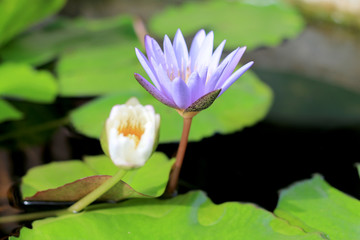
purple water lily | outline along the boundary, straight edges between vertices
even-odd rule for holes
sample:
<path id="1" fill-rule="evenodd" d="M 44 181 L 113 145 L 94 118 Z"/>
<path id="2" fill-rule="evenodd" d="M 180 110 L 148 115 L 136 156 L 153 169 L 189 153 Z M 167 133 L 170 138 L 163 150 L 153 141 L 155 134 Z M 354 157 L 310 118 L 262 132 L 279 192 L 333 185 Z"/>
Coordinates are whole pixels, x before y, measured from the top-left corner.
<path id="1" fill-rule="evenodd" d="M 157 99 L 163 103 L 184 113 L 189 112 L 198 112 L 210 106 L 214 100 L 227 90 L 236 80 L 252 66 L 253 62 L 249 62 L 233 73 L 242 56 L 245 51 L 246 47 L 238 48 L 231 52 L 219 65 L 219 61 L 226 41 L 224 40 L 213 53 L 213 45 L 214 35 L 212 31 L 206 35 L 204 30 L 198 31 L 193 40 L 189 52 L 184 37 L 178 28 L 172 44 L 167 34 L 164 38 L 163 52 L 156 40 L 147 35 L 145 39 L 146 58 L 142 52 L 136 48 L 136 54 L 141 64 L 152 81 L 153 85 L 140 75 L 135 72 L 135 77 L 140 84 L 151 94 Z"/>

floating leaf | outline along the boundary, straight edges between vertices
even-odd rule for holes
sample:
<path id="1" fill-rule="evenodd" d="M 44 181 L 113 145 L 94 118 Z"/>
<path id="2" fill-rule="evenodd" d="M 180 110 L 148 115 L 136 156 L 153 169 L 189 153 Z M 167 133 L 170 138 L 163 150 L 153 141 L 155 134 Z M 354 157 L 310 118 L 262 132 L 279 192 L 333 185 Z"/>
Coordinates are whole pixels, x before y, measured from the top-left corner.
<path id="1" fill-rule="evenodd" d="M 93 206 L 87 211 L 77 214 L 69 214 L 58 217 L 35 221 L 32 229 L 22 228 L 19 238 L 13 237 L 9 239 L 137 239 L 249 239 L 253 240 L 258 239 L 265 240 L 269 239 L 284 240 L 317 240 L 324 239 L 317 233 L 305 233 L 302 229 L 290 225 L 285 221 L 276 217 L 272 214 L 251 204 L 229 203 L 218 205 L 213 204 L 201 191 L 188 193 L 169 200 L 149 199 L 134 199 L 114 205 L 105 204 Z"/>
<path id="2" fill-rule="evenodd" d="M 139 90 L 140 88 L 133 76 L 133 72 L 137 72 L 141 68 L 135 54 L 135 47 L 141 45 L 136 43 L 137 39 L 132 39 L 133 42 L 126 42 L 120 39 L 121 35 L 109 37 L 103 36 L 104 38 L 101 44 L 84 49 L 79 49 L 63 54 L 58 64 L 58 69 L 60 90 L 60 94 L 67 97 L 74 96 L 91 96 L 117 92 L 125 92 Z M 107 41 L 112 38 L 111 42 Z M 143 73 L 143 69 L 139 72 Z"/>
<path id="3" fill-rule="evenodd" d="M 292 38 L 298 35 L 304 27 L 305 23 L 301 16 L 291 7 L 280 1 L 243 1 L 240 0 L 236 1 L 213 1 L 187 2 L 179 6 L 170 6 L 161 13 L 154 15 L 150 20 L 149 25 L 150 31 L 160 36 L 167 34 L 174 35 L 177 29 L 180 28 L 184 35 L 195 34 L 199 29 L 204 28 L 209 31 L 213 30 L 216 34 L 215 44 L 218 45 L 224 39 L 228 39 L 225 48 L 230 50 L 240 46 L 246 46 L 251 49 L 262 46 L 274 46 L 280 43 L 287 38 Z"/>
<path id="4" fill-rule="evenodd" d="M 53 76 L 49 73 L 45 71 L 36 71 L 26 64 L 22 64 L 6 62 L 0 65 L 0 96 L 3 97 L 18 99 L 41 103 L 49 103 L 53 101 L 57 94 L 57 85 Z M 20 120 L 24 115 L 4 101 L 0 99 L 0 123 L 7 120 Z"/>
<path id="5" fill-rule="evenodd" d="M 133 73 L 136 72 L 144 73 L 135 55 L 135 47 L 141 47 L 141 43 L 138 40 L 132 26 L 132 19 L 127 16 L 119 16 L 121 17 L 108 18 L 96 20 L 80 19 L 71 20 L 67 19 L 59 19 L 43 29 L 27 35 L 20 39 L 11 43 L 7 48 L 2 51 L 1 56 L 7 60 L 24 62 L 36 65 L 43 64 L 57 57 L 60 57 L 57 67 L 60 89 L 60 95 L 65 96 L 91 96 L 115 92 L 123 92 L 138 89 L 138 84 L 133 79 Z"/>
<path id="6" fill-rule="evenodd" d="M 292 224 L 299 225 L 307 232 L 320 231 L 325 233 L 329 239 L 358 239 L 360 235 L 360 201 L 345 194 L 327 184 L 320 175 L 315 175 L 312 179 L 296 183 L 289 188 L 281 191 L 279 202 L 275 212 L 276 215 L 287 220 Z"/>
<path id="7" fill-rule="evenodd" d="M 30 197 L 27 197 L 23 200 L 28 201 L 41 201 L 64 202 L 74 202 L 84 197 L 93 191 L 104 183 L 112 177 L 105 175 L 96 175 L 79 179 L 73 182 L 64 185 L 57 188 L 41 191 L 36 192 L 36 194 Z M 109 200 L 113 201 L 117 201 L 130 198 L 141 198 L 152 197 L 137 192 L 127 184 L 121 180 L 114 186 L 96 200 L 103 201 Z"/>
<path id="8" fill-rule="evenodd" d="M 190 136 L 190 140 L 195 141 L 200 140 L 205 137 L 209 137 L 218 132 L 224 134 L 233 132 L 254 124 L 265 116 L 270 106 L 272 99 L 272 93 L 270 89 L 258 79 L 255 75 L 248 71 L 246 74 L 233 85 L 207 109 L 198 114 L 193 121 Z M 100 136 L 105 120 L 108 116 L 113 105 L 125 103 L 131 96 L 136 96 L 143 105 L 150 104 L 154 106 L 157 113 L 161 115 L 160 142 L 173 142 L 178 141 L 181 135 L 182 123 L 181 118 L 176 111 L 160 103 L 144 90 L 140 91 L 124 93 L 120 95 L 114 95 L 98 99 L 75 110 L 71 113 L 70 117 L 73 124 L 78 131 L 90 137 L 97 138 Z M 130 79 L 129 81 L 137 82 L 134 80 Z"/>
<path id="9" fill-rule="evenodd" d="M 24 200 L 31 201 L 76 201 L 90 192 L 110 177 L 108 174 L 113 175 L 118 169 L 107 156 L 103 156 L 87 157 L 84 162 L 76 160 L 61 162 L 55 162 L 30 169 L 22 180 L 21 190 Z M 168 179 L 169 174 L 173 161 L 169 161 L 165 155 L 161 153 L 155 153 L 143 167 L 129 172 L 122 180 L 125 181 L 119 183 L 102 196 L 101 200 L 112 200 L 117 201 L 125 198 L 146 197 L 158 197 L 164 192 Z"/>
<path id="10" fill-rule="evenodd" d="M 66 0 L 34 0 L 30 1 L 26 0 L 2 0 L 0 3 L 0 46 L 1 46 L 15 36 L 20 33 L 28 27 L 38 21 L 56 12 L 65 4 Z"/>
<path id="11" fill-rule="evenodd" d="M 22 118 L 22 113 L 17 110 L 5 101 L 1 99 L 0 100 L 0 110 L 1 108 L 0 115 L 0 123 L 9 120 L 17 120 Z"/>
<path id="12" fill-rule="evenodd" d="M 128 15 L 108 18 L 98 19 L 90 19 L 80 18 L 74 19 L 58 18 L 51 22 L 43 28 L 30 32 L 14 40 L 3 49 L 0 54 L 5 60 L 19 62 L 23 62 L 34 65 L 40 65 L 50 61 L 66 52 L 71 52 L 78 49 L 88 49 L 92 47 L 97 47 L 108 44 L 127 44 L 130 42 L 137 41 L 132 25 L 132 19 Z"/>
<path id="13" fill-rule="evenodd" d="M 6 62 L 0 65 L 0 96 L 5 97 L 9 97 L 42 103 L 47 103 L 52 102 L 55 98 L 57 94 L 57 84 L 53 76 L 49 72 L 45 71 L 37 71 L 33 69 L 29 66 L 25 64 Z"/>
<path id="14" fill-rule="evenodd" d="M 154 196 L 160 196 L 164 191 L 167 184 L 170 170 L 175 160 L 176 159 L 169 160 L 164 154 L 156 151 L 143 167 L 133 170 L 125 175 L 123 179 L 124 181 L 137 191 L 147 195 Z M 99 174 L 104 175 L 114 175 L 118 169 L 107 156 L 101 155 L 103 156 L 87 157 L 85 159 L 85 163 Z"/>

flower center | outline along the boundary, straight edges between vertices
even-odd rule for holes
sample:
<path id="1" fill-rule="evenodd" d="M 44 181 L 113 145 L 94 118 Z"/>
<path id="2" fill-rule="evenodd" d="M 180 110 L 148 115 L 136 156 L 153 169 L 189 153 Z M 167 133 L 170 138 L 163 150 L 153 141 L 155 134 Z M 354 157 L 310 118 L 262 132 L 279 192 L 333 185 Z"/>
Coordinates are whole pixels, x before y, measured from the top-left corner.
<path id="1" fill-rule="evenodd" d="M 184 60 L 182 59 L 181 67 L 177 70 L 176 71 L 172 64 L 171 66 L 170 64 L 170 68 L 167 64 L 167 74 L 169 78 L 171 81 L 175 79 L 176 77 L 180 77 L 186 83 L 188 83 L 188 79 L 191 74 L 190 59 L 186 67 L 184 64 Z"/>
<path id="2" fill-rule="evenodd" d="M 139 123 L 138 122 L 134 124 L 135 123 L 130 122 L 130 120 L 128 120 L 125 124 L 121 124 L 117 129 L 118 131 L 118 135 L 123 134 L 123 136 L 132 139 L 135 143 L 136 147 L 137 147 L 144 132 L 145 131 L 142 125 Z"/>

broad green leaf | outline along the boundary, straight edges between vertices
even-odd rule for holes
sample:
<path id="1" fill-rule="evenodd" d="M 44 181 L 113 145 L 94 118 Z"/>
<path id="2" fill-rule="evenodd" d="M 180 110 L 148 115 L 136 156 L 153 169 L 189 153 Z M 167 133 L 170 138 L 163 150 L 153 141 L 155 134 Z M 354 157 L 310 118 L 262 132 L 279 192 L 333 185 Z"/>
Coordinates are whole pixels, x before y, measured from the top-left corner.
<path id="1" fill-rule="evenodd" d="M 360 163 L 357 163 L 356 166 L 360 177 Z"/>
<path id="2" fill-rule="evenodd" d="M 195 141 L 211 136 L 216 133 L 230 133 L 252 125 L 263 118 L 269 109 L 272 99 L 272 91 L 251 72 L 247 72 L 207 109 L 198 114 L 193 120 L 190 135 L 190 140 Z M 124 93 L 120 95 L 113 95 L 97 99 L 73 111 L 70 116 L 72 122 L 76 129 L 87 136 L 95 138 L 99 137 L 105 121 L 109 114 L 112 107 L 116 104 L 124 104 L 130 97 L 134 96 L 138 98 L 142 105 L 146 105 L 150 104 L 154 106 L 157 113 L 161 114 L 160 139 L 161 142 L 174 142 L 179 141 L 182 129 L 182 119 L 175 110 L 168 107 L 159 102 L 138 85 L 138 91 Z M 136 81 L 131 79 L 128 81 Z"/>
<path id="3" fill-rule="evenodd" d="M 34 65 L 41 65 L 61 55 L 66 52 L 71 53 L 76 50 L 81 49 L 87 49 L 96 48 L 110 44 L 110 46 L 116 45 L 138 43 L 132 27 L 132 19 L 127 16 L 120 16 L 116 17 L 99 19 L 87 19 L 83 18 L 73 19 L 59 18 L 43 28 L 29 33 L 13 41 L 2 50 L 1 55 L 5 60 L 20 62 L 25 62 Z M 121 57 L 120 53 L 117 53 L 117 57 Z M 87 62 L 92 62 L 89 58 Z"/>
<path id="4" fill-rule="evenodd" d="M 128 91 L 138 89 L 138 85 L 134 79 L 133 74 L 135 72 L 143 73 L 141 66 L 136 57 L 135 52 L 135 47 L 141 47 L 141 43 L 138 40 L 132 26 L 132 19 L 127 16 L 119 16 L 121 17 L 108 18 L 96 20 L 78 19 L 73 20 L 65 19 L 59 19 L 44 29 L 29 34 L 22 38 L 15 41 L 2 51 L 2 57 L 7 60 L 24 62 L 36 65 L 42 64 L 48 62 L 56 57 L 60 57 L 57 67 L 57 72 L 59 77 L 60 95 L 65 96 L 93 96 L 108 93 Z"/>
<path id="5" fill-rule="evenodd" d="M 50 61 L 59 56 L 64 52 L 75 50 L 73 49 L 83 48 L 87 49 L 91 46 L 93 46 L 103 42 L 112 41 L 114 35 L 121 36 L 123 41 L 127 39 L 133 39 L 134 37 L 130 18 L 125 16 L 111 18 L 97 19 L 96 20 L 81 18 L 74 19 L 58 18 L 51 22 L 43 28 L 28 33 L 14 40 L 5 47 L 0 53 L 5 60 L 19 62 L 23 62 L 35 65 L 40 65 Z M 110 39 L 103 38 L 109 36 L 112 38 Z"/>
<path id="6" fill-rule="evenodd" d="M 20 33 L 28 27 L 40 20 L 56 12 L 65 4 L 66 0 L 30 0 L 32 1 L 24 0 L 0 0 L 0 46 L 4 45 L 8 41 L 15 36 Z"/>
<path id="7" fill-rule="evenodd" d="M 134 199 L 114 205 L 96 205 L 87 211 L 77 214 L 69 214 L 58 217 L 35 221 L 32 229 L 24 228 L 20 231 L 20 238 L 12 237 L 10 239 L 111 239 L 220 239 L 268 240 L 316 240 L 325 239 L 317 233 L 305 233 L 302 229 L 290 225 L 285 221 L 276 217 L 272 214 L 251 204 L 242 204 L 233 202 L 216 205 L 209 200 L 204 193 L 196 191 L 167 200 L 151 199 Z"/>
<path id="8" fill-rule="evenodd" d="M 108 179 L 109 175 L 113 175 L 118 169 L 111 161 L 108 157 L 102 155 L 100 156 L 86 157 L 85 162 L 77 160 L 66 161 L 62 162 L 55 162 L 30 169 L 22 179 L 21 191 L 24 199 L 32 201 L 74 201 L 85 195 L 103 182 Z M 130 171 L 122 180 L 126 183 L 122 182 L 115 186 L 117 189 L 113 189 L 102 199 L 120 200 L 126 197 L 157 197 L 161 195 L 165 189 L 171 167 L 174 161 L 169 161 L 165 155 L 161 153 L 155 153 L 142 168 Z"/>
<path id="9" fill-rule="evenodd" d="M 112 177 L 111 176 L 105 175 L 95 175 L 93 176 L 85 177 L 59 187 L 52 189 L 41 191 L 36 192 L 33 196 L 24 198 L 27 204 L 32 201 L 63 202 L 74 202 L 84 197 L 99 187 Z M 120 181 L 102 195 L 95 200 L 100 201 L 118 201 L 130 198 L 151 198 L 152 196 L 147 195 L 140 193 L 136 191 L 130 186 L 123 181 Z"/>
<path id="10" fill-rule="evenodd" d="M 69 51 L 62 53 L 57 69 L 59 75 L 60 93 L 63 96 L 91 96 L 117 92 L 126 92 L 138 89 L 138 86 L 133 76 L 134 71 L 143 73 L 135 54 L 135 47 L 142 47 L 137 38 L 132 26 L 132 19 L 126 16 L 119 17 L 117 21 L 111 19 L 98 21 L 98 31 L 94 32 L 85 39 L 88 43 L 85 47 L 78 48 L 74 47 Z M 95 25 L 96 21 L 92 23 Z"/>
<path id="11" fill-rule="evenodd" d="M 143 167 L 139 168 L 128 173 L 124 176 L 123 181 L 128 184 L 137 191 L 147 195 L 154 196 L 160 196 L 164 191 L 168 181 L 169 173 L 173 164 L 175 159 L 169 161 L 167 157 L 163 154 L 159 152 L 155 152 L 153 155 Z M 109 158 L 104 155 L 100 156 L 85 157 L 85 163 L 93 169 L 96 170 L 97 174 L 104 175 L 114 175 L 118 169 L 112 162 Z"/>
<path id="12" fill-rule="evenodd" d="M 114 36 L 103 36 L 104 40 L 89 48 L 76 50 L 63 54 L 58 64 L 58 69 L 60 90 L 60 94 L 67 97 L 76 96 L 92 96 L 110 93 L 134 91 L 140 88 L 133 76 L 134 72 L 143 72 L 135 54 L 135 46 L 140 47 L 140 45 L 135 38 L 131 40 L 122 40 L 121 35 L 114 32 Z"/>
<path id="13" fill-rule="evenodd" d="M 22 179 L 21 190 L 23 198 L 29 197 L 33 195 L 38 191 L 42 191 L 58 187 L 85 177 L 96 175 L 96 172 L 91 169 L 87 166 L 80 160 L 72 160 L 68 161 L 58 162 L 54 162 L 47 164 L 41 165 L 30 169 Z"/>
<path id="14" fill-rule="evenodd" d="M 23 99 L 35 102 L 47 103 L 52 102 L 55 98 L 57 94 L 58 87 L 56 82 L 54 78 L 49 72 L 45 71 L 37 71 L 33 69 L 29 66 L 25 64 L 15 63 L 11 63 L 7 62 L 0 65 L 0 96 L 5 97 L 9 97 Z"/>
<path id="15" fill-rule="evenodd" d="M 277 45 L 287 38 L 292 38 L 298 35 L 304 27 L 304 21 L 300 15 L 291 7 L 285 4 L 281 1 L 247 1 L 243 0 L 231 1 L 212 1 L 187 2 L 179 6 L 171 6 L 167 8 L 162 12 L 155 15 L 150 19 L 149 25 L 150 31 L 162 37 L 165 34 L 173 36 L 179 27 L 184 35 L 195 34 L 199 29 L 203 28 L 208 31 L 213 30 L 215 34 L 215 44 L 218 45 L 223 39 L 227 39 L 226 48 L 230 50 L 240 46 L 246 46 L 251 49 L 262 46 L 273 46 Z"/>
<path id="16" fill-rule="evenodd" d="M 291 224 L 298 225 L 308 232 L 320 231 L 326 234 L 329 239 L 358 239 L 360 235 L 360 201 L 347 195 L 332 187 L 319 175 L 315 175 L 312 179 L 296 183 L 289 188 L 281 191 L 279 202 L 275 212 L 276 215 L 289 221 Z"/>
<path id="17" fill-rule="evenodd" d="M 4 100 L 0 99 L 0 123 L 5 121 L 12 120 L 17 120 L 22 118 L 22 113 L 17 110 Z"/>

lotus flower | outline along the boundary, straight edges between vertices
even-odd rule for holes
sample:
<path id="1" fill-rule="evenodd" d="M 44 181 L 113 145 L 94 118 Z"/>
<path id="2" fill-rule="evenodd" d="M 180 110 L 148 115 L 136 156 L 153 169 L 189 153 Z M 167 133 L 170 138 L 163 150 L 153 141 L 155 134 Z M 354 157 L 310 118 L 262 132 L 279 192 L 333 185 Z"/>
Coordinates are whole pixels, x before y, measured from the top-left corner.
<path id="1" fill-rule="evenodd" d="M 232 52 L 219 64 L 220 58 L 226 41 L 224 40 L 213 53 L 213 45 L 214 35 L 212 31 L 206 35 L 204 30 L 198 31 L 193 40 L 189 52 L 186 45 L 185 40 L 180 30 L 178 28 L 172 44 L 167 34 L 164 36 L 163 51 L 155 40 L 146 34 L 145 39 L 145 46 L 147 57 L 140 51 L 136 47 L 135 52 L 140 62 L 154 85 L 153 85 L 139 74 L 135 73 L 136 80 L 152 95 L 161 102 L 177 110 L 183 116 L 187 114 L 194 115 L 198 112 L 210 106 L 214 101 L 218 97 L 222 94 L 243 74 L 252 66 L 253 62 L 249 62 L 233 73 L 242 56 L 245 51 L 246 47 L 238 48 Z"/>
<path id="2" fill-rule="evenodd" d="M 143 166 L 150 157 L 157 145 L 159 133 L 160 115 L 155 113 L 154 108 L 150 105 L 142 106 L 136 98 L 131 98 L 126 104 L 114 106 L 111 111 L 109 117 L 106 121 L 102 136 L 101 137 L 101 145 L 104 151 L 118 167 L 125 169 L 137 168 Z"/>

